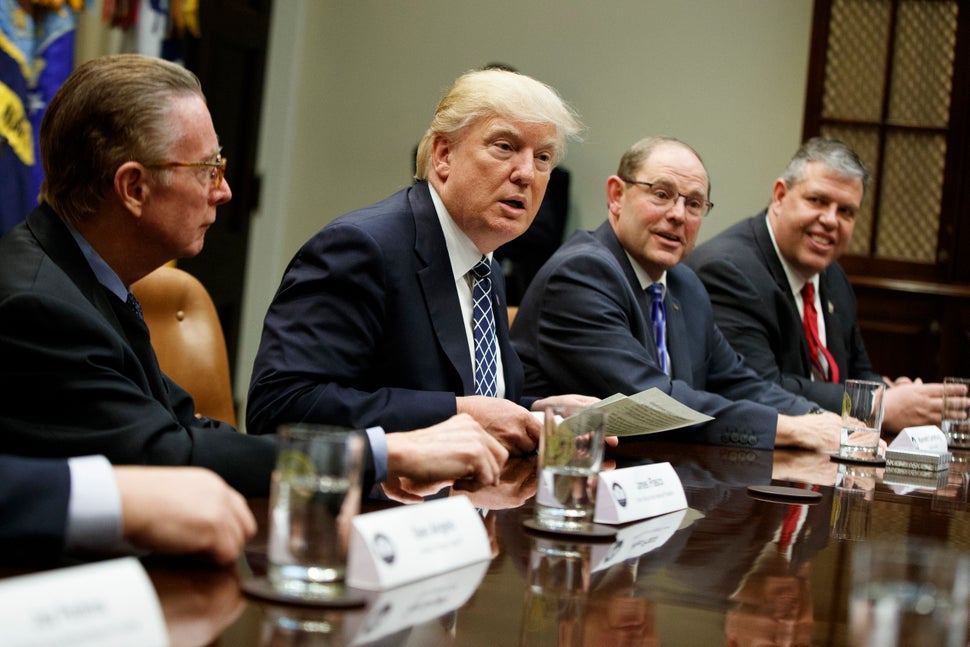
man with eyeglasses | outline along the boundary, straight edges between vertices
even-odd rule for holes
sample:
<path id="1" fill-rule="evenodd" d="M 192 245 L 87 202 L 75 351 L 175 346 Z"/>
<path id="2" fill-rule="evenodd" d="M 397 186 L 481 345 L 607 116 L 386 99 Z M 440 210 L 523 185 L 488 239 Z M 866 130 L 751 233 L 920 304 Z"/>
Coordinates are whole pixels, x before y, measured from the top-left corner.
<path id="1" fill-rule="evenodd" d="M 62 457 L 103 454 L 113 464 L 145 464 L 205 467 L 246 496 L 266 496 L 276 456 L 276 438 L 241 434 L 224 422 L 196 417 L 192 397 L 161 372 L 137 303 L 127 287 L 173 258 L 191 257 L 201 252 L 206 231 L 216 218 L 216 208 L 233 195 L 224 177 L 225 160 L 197 77 L 182 67 L 160 59 L 136 55 L 118 55 L 89 60 L 74 71 L 48 105 L 39 134 L 44 177 L 38 207 L 0 241 L 0 452 L 25 456 Z M 380 428 L 368 429 L 368 438 L 383 449 L 370 463 L 372 480 L 401 476 L 421 482 L 441 483 L 462 479 L 478 484 L 496 483 L 508 452 L 468 416 L 458 416 L 386 439 Z M 96 481 L 119 486 L 102 465 L 101 474 L 71 474 L 73 483 Z M 109 493 L 99 501 L 118 500 Z M 108 514 L 123 514 L 116 506 Z"/>
<path id="2" fill-rule="evenodd" d="M 654 386 L 696 410 L 715 417 L 711 422 L 665 433 L 661 436 L 735 447 L 768 448 L 785 445 L 828 451 L 839 447 L 840 418 L 831 413 L 820 413 L 817 405 L 761 379 L 743 363 L 714 324 L 710 302 L 701 282 L 681 262 L 693 248 L 702 220 L 711 208 L 708 174 L 698 154 L 686 144 L 670 137 L 648 137 L 634 144 L 621 158 L 618 173 L 607 179 L 608 220 L 595 231 L 577 231 L 546 264 L 527 290 L 512 329 L 512 340 L 525 368 L 526 392 L 536 396 L 566 390 L 605 398 L 616 393 L 633 394 Z"/>
<path id="3" fill-rule="evenodd" d="M 717 324 L 731 344 L 763 379 L 775 382 L 791 392 L 813 400 L 832 412 L 840 412 L 845 379 L 883 380 L 870 363 L 857 322 L 855 297 L 847 276 L 837 261 L 850 243 L 858 212 L 870 179 L 869 171 L 855 152 L 842 141 L 817 137 L 802 144 L 781 176 L 774 181 L 770 205 L 765 210 L 730 227 L 696 249 L 687 262 L 708 289 Z M 897 432 L 907 426 L 941 424 L 943 385 L 902 378 L 886 381 L 884 429 Z M 963 388 L 954 384 L 950 387 L 957 395 Z"/>

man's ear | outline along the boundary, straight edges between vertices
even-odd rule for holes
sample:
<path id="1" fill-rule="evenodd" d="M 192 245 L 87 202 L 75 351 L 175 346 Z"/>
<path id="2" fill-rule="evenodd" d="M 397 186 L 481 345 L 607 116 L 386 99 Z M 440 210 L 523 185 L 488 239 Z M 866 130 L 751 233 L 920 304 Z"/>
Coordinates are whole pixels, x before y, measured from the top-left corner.
<path id="1" fill-rule="evenodd" d="M 772 191 L 772 204 L 778 204 L 783 200 L 789 190 L 789 187 L 783 178 L 780 177 L 775 180 Z"/>
<path id="2" fill-rule="evenodd" d="M 618 218 L 622 207 L 621 202 L 626 188 L 626 184 L 619 176 L 613 175 L 608 178 L 606 188 L 609 214 L 612 221 Z"/>
<path id="3" fill-rule="evenodd" d="M 121 165 L 116 172 L 114 178 L 114 191 L 120 201 L 136 218 L 141 216 L 143 207 L 149 195 L 148 174 L 144 166 L 138 162 L 128 161 Z"/>
<path id="4" fill-rule="evenodd" d="M 441 134 L 436 134 L 433 138 L 431 144 L 431 168 L 440 179 L 445 180 L 450 173 L 451 159 L 453 148 L 452 144 L 447 137 Z"/>

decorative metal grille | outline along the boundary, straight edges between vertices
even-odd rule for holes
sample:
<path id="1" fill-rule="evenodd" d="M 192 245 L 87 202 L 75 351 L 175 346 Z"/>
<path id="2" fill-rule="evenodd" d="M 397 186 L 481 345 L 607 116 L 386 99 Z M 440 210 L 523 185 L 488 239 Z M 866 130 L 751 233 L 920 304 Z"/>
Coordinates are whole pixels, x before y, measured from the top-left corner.
<path id="1" fill-rule="evenodd" d="M 891 8 L 891 0 L 836 0 L 832 5 L 827 57 L 825 86 L 822 117 L 877 122 L 881 120 L 886 68 L 885 58 L 889 40 Z"/>
<path id="2" fill-rule="evenodd" d="M 879 225 L 875 256 L 882 258 L 935 264 L 945 163 L 946 143 L 945 136 L 910 132 L 898 132 L 887 135 L 881 192 Z"/>
<path id="3" fill-rule="evenodd" d="M 901 2 L 898 10 L 888 120 L 892 124 L 944 128 L 948 125 L 956 37 L 957 7 L 956 2 L 934 2 L 908 0 Z"/>
<path id="4" fill-rule="evenodd" d="M 858 214 L 853 239 L 847 252 L 856 255 L 929 264 L 937 263 L 937 250 L 956 39 L 958 0 L 832 0 L 822 106 L 821 134 L 839 138 L 851 145 L 874 172 L 870 192 Z"/>

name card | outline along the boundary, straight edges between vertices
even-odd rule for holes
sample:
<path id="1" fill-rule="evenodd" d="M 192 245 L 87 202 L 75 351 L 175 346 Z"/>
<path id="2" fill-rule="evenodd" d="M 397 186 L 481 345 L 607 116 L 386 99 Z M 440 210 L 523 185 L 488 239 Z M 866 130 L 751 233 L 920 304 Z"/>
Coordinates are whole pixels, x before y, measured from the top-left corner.
<path id="1" fill-rule="evenodd" d="M 470 565 L 393 589 L 373 594 L 375 598 L 367 602 L 368 611 L 353 639 L 352 645 L 372 644 L 381 638 L 401 630 L 439 617 L 462 606 L 478 588 L 489 566 L 490 561 L 481 561 Z"/>
<path id="2" fill-rule="evenodd" d="M 888 447 L 895 449 L 905 449 L 909 448 L 932 452 L 938 454 L 948 454 L 948 447 L 946 436 L 938 427 L 931 425 L 926 426 L 908 427 L 903 429 Z"/>
<path id="3" fill-rule="evenodd" d="M 353 587 L 370 590 L 391 588 L 448 571 L 480 561 L 490 561 L 491 550 L 482 519 L 467 497 L 463 495 L 359 515 L 354 518 L 348 555 L 347 584 Z"/>
<path id="4" fill-rule="evenodd" d="M 599 482 L 597 487 L 596 510 L 594 519 L 595 523 L 620 524 L 655 516 L 682 509 L 687 507 L 686 498 L 679 477 L 668 462 L 648 465 L 642 465 L 599 473 Z"/>
<path id="5" fill-rule="evenodd" d="M 7 646 L 55 645 L 125 647 L 132 645 L 143 647 L 165 646 L 169 644 L 167 629 L 155 591 L 144 569 L 137 559 L 129 557 L 114 560 L 72 567 L 0 580 L 0 626 L 2 630 L 2 643 Z"/>

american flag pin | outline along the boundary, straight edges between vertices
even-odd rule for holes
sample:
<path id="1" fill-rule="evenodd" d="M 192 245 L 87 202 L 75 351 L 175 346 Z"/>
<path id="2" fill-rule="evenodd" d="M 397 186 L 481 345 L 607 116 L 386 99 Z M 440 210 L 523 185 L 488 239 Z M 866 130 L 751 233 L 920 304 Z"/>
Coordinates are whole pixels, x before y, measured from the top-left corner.
<path id="1" fill-rule="evenodd" d="M 829 315 L 834 313 L 834 305 L 831 301 L 827 301 L 827 306 Z"/>

